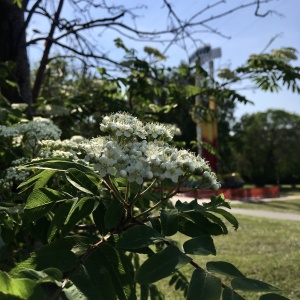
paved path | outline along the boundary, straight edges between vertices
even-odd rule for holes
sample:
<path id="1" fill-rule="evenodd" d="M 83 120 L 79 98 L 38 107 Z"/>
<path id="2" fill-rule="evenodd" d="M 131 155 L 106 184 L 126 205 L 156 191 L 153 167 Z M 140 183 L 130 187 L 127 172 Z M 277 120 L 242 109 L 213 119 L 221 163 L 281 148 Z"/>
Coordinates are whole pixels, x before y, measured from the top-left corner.
<path id="1" fill-rule="evenodd" d="M 229 211 L 232 212 L 234 214 L 239 214 L 253 216 L 259 217 L 263 217 L 275 219 L 289 220 L 300 221 L 300 214 L 286 213 L 275 212 L 262 210 L 255 210 L 247 209 L 237 208 L 231 207 L 233 208 Z"/>
<path id="2" fill-rule="evenodd" d="M 230 202 L 232 209 L 229 211 L 235 214 L 239 214 L 253 216 L 270 218 L 275 219 L 292 220 L 296 221 L 300 221 L 300 214 L 286 213 L 275 212 L 263 210 L 255 210 L 239 208 L 234 208 L 234 205 L 243 203 L 246 201 L 231 200 Z M 246 202 L 259 202 L 276 201 L 289 200 L 299 198 L 299 196 L 289 196 L 287 197 L 273 198 L 263 199 L 249 200 Z M 174 197 L 173 196 L 172 202 L 175 204 L 178 199 L 184 202 L 188 202 L 195 199 L 188 197 L 187 197 L 179 195 Z M 209 199 L 198 199 L 198 202 L 208 202 L 211 200 Z"/>

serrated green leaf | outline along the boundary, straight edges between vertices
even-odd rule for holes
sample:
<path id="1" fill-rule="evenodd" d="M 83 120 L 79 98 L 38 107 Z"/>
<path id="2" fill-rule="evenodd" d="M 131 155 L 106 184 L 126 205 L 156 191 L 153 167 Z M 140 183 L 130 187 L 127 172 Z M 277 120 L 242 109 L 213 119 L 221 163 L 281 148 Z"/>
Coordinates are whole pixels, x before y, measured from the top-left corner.
<path id="1" fill-rule="evenodd" d="M 118 201 L 116 200 L 112 200 L 109 205 L 107 209 L 104 217 L 105 227 L 110 230 L 111 229 L 118 227 L 116 226 L 121 222 L 124 212 L 124 205 Z"/>
<path id="2" fill-rule="evenodd" d="M 269 293 L 267 294 L 261 295 L 259 299 L 260 300 L 290 300 L 290 299 L 285 297 L 278 294 L 273 293 Z"/>
<path id="3" fill-rule="evenodd" d="M 206 267 L 208 271 L 226 275 L 234 277 L 245 277 L 235 266 L 230 263 L 222 261 L 212 261 L 206 263 Z"/>
<path id="4" fill-rule="evenodd" d="M 231 281 L 231 285 L 235 290 L 254 291 L 279 291 L 279 289 L 271 285 L 261 281 L 244 277 L 245 278 L 235 278 Z"/>
<path id="5" fill-rule="evenodd" d="M 171 245 L 163 250 L 153 255 L 145 261 L 137 271 L 136 274 L 136 282 L 143 284 L 147 284 L 155 282 L 170 275 L 176 270 L 180 268 L 191 261 L 192 259 L 180 251 L 177 247 Z"/>
<path id="6" fill-rule="evenodd" d="M 222 286 L 221 281 L 220 279 L 200 269 L 195 269 L 192 275 L 191 281 L 188 290 L 187 296 L 187 300 L 219 300 L 221 295 L 222 290 Z"/>
<path id="7" fill-rule="evenodd" d="M 201 236 L 188 240 L 183 244 L 183 246 L 185 253 L 189 254 L 200 255 L 216 255 L 216 251 L 213 240 L 210 235 L 201 235 Z"/>
<path id="8" fill-rule="evenodd" d="M 49 169 L 45 170 L 39 170 L 25 181 L 18 186 L 18 189 L 21 189 L 21 192 L 23 192 L 27 190 L 29 188 L 33 186 L 34 186 L 35 189 L 39 188 L 44 187 L 49 180 L 57 171 L 53 170 L 47 170 Z"/>
<path id="9" fill-rule="evenodd" d="M 61 158 L 55 158 L 53 159 L 43 159 L 34 161 L 27 164 L 22 165 L 20 168 L 29 168 L 46 169 L 50 169 L 60 171 L 66 171 L 66 170 L 74 168 L 81 171 L 86 173 L 90 173 L 94 174 L 94 173 L 91 168 L 88 167 L 78 163 L 76 163 L 71 160 L 69 160 Z"/>
<path id="10" fill-rule="evenodd" d="M 238 293 L 233 290 L 228 288 L 224 288 L 223 291 L 222 296 L 222 300 L 245 300 L 245 298 L 244 298 L 238 294 Z"/>
<path id="11" fill-rule="evenodd" d="M 155 242 L 155 241 L 163 239 L 160 233 L 148 226 L 144 225 L 139 225 L 130 228 L 124 232 L 118 240 L 116 244 L 116 248 L 129 250 L 130 249 L 138 249 L 147 247 Z"/>
<path id="12" fill-rule="evenodd" d="M 42 299 L 44 298 L 44 294 L 42 289 L 40 285 L 38 284 L 33 280 L 25 278 L 14 278 L 10 277 L 7 273 L 0 271 L 0 288 L 1 286 L 0 293 L 5 296 L 3 296 L 3 299 L 16 299 L 12 297 L 17 297 L 17 299 L 24 299 L 24 300 L 31 299 Z"/>
<path id="13" fill-rule="evenodd" d="M 89 194 L 94 195 L 98 193 L 98 187 L 94 182 L 94 181 L 89 178 L 85 173 L 79 170 L 74 168 L 71 168 L 66 171 L 66 177 L 67 179 L 73 186 L 82 191 Z"/>
<path id="14" fill-rule="evenodd" d="M 56 210 L 53 218 L 48 229 L 47 237 L 48 243 L 52 242 L 58 230 L 62 228 L 65 221 L 73 204 L 73 201 L 68 201 L 63 202 Z"/>
<path id="15" fill-rule="evenodd" d="M 68 234 L 71 229 L 81 220 L 91 214 L 95 207 L 95 198 L 85 197 L 80 199 L 73 205 L 73 206 L 69 212 L 67 217 L 64 223 L 64 225 L 62 229 L 61 234 L 64 235 Z"/>
<path id="16" fill-rule="evenodd" d="M 18 277 L 21 271 L 29 269 L 33 269 L 37 271 L 41 271 L 49 268 L 53 268 L 58 269 L 62 272 L 68 271 L 75 267 L 77 263 L 77 256 L 73 253 L 72 249 L 78 238 L 67 238 L 58 240 L 50 244 L 44 246 L 38 250 L 32 253 L 28 259 L 21 262 L 14 268 L 10 271 L 10 276 Z"/>
<path id="17" fill-rule="evenodd" d="M 39 189 L 33 190 L 33 191 L 29 196 L 26 203 L 24 210 L 26 214 L 32 222 L 42 217 L 49 211 L 50 211 L 57 201 L 61 201 L 66 199 L 66 195 L 55 190 L 48 188 L 41 188 Z"/>
<path id="18" fill-rule="evenodd" d="M 177 233 L 178 229 L 178 210 L 176 209 L 172 209 L 174 210 L 161 210 L 160 214 L 161 218 L 161 223 L 163 234 L 166 236 L 171 236 Z"/>

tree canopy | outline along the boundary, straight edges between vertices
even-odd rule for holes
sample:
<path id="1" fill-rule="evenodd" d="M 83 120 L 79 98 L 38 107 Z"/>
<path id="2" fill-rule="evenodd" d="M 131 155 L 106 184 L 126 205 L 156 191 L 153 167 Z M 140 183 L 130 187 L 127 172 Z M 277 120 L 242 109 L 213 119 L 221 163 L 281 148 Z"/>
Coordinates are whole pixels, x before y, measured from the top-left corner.
<path id="1" fill-rule="evenodd" d="M 281 110 L 267 110 L 269 111 L 243 116 L 241 120 L 234 125 L 233 130 L 233 146 L 235 154 L 235 168 L 241 172 L 249 182 L 252 182 L 258 185 L 264 185 L 268 183 L 278 184 L 283 183 L 296 184 L 300 179 L 298 155 L 299 151 L 300 116 L 295 114 L 288 113 Z"/>

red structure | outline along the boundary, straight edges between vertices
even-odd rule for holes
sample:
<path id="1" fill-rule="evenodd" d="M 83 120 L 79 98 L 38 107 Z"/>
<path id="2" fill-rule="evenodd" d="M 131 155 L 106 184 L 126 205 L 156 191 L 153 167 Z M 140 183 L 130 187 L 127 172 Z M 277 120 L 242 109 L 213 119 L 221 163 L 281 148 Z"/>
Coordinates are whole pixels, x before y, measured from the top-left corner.
<path id="1" fill-rule="evenodd" d="M 252 188 L 238 188 L 224 189 L 220 189 L 216 191 L 204 190 L 188 191 L 183 193 L 184 196 L 189 197 L 200 199 L 210 198 L 211 195 L 215 195 L 224 194 L 225 199 L 234 200 L 251 200 L 267 198 L 275 198 L 280 196 L 279 186 L 272 186 L 274 187 Z"/>

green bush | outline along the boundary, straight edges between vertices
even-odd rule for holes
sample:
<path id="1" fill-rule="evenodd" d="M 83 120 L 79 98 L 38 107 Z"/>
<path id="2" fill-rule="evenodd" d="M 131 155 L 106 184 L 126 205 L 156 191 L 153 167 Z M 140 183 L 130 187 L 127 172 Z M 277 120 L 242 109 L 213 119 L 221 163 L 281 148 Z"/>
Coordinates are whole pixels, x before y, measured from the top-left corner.
<path id="1" fill-rule="evenodd" d="M 228 234 L 227 223 L 238 229 L 238 221 L 228 210 L 230 206 L 221 195 L 212 197 L 210 202 L 199 205 L 195 199 L 189 203 L 179 201 L 173 206 L 169 200 L 180 191 L 180 187 L 192 174 L 202 174 L 201 180 L 195 189 L 218 189 L 220 184 L 205 160 L 185 150 L 178 150 L 167 143 L 173 138 L 169 128 L 159 123 L 143 123 L 129 114 L 118 113 L 103 117 L 100 129 L 105 135 L 89 140 L 75 141 L 45 140 L 38 143 L 38 157 L 18 169 L 33 172 L 31 176 L 19 186 L 21 193 L 30 193 L 25 204 L 0 203 L 1 232 L 1 248 L 0 295 L 9 299 L 136 299 L 138 294 L 143 299 L 164 299 L 154 283 L 171 275 L 170 285 L 183 292 L 187 299 L 243 299 L 236 291 L 241 290 L 270 292 L 259 299 L 285 299 L 273 293 L 276 288 L 264 282 L 248 278 L 229 262 L 207 262 L 205 268 L 199 265 L 188 255 L 216 255 L 213 236 Z M 191 264 L 195 269 L 189 283 L 180 272 L 180 267 Z M 172 238 L 178 231 L 189 238 L 180 249 Z M 217 274 L 224 274 L 233 278 L 230 287 L 223 283 Z M 145 254 L 148 258 L 141 263 L 139 254 Z"/>

